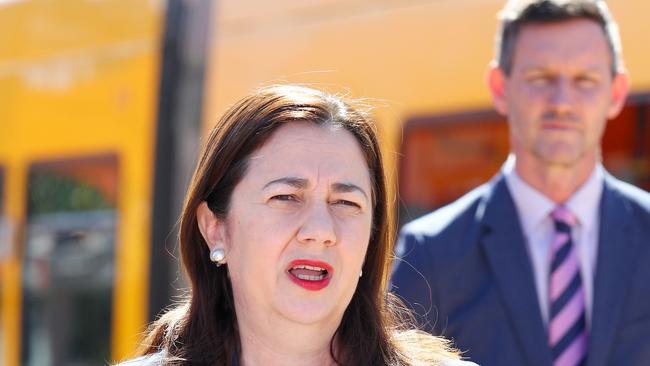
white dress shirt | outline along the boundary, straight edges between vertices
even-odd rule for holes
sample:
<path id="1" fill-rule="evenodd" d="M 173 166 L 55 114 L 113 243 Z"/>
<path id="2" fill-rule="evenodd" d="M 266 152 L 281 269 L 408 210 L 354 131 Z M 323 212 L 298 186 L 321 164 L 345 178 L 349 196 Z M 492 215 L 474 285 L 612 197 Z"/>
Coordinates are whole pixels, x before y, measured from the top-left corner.
<path id="1" fill-rule="evenodd" d="M 502 172 L 515 204 L 525 238 L 527 250 L 531 261 L 542 318 L 547 325 L 549 317 L 549 301 L 548 288 L 550 265 L 550 246 L 555 231 L 553 221 L 550 215 L 557 204 L 524 181 L 515 170 L 515 157 L 511 154 L 502 168 Z M 593 301 L 593 287 L 597 253 L 599 230 L 599 211 L 604 182 L 604 168 L 598 163 L 589 178 L 564 204 L 577 218 L 578 224 L 572 228 L 572 239 L 576 249 L 580 266 L 583 288 L 585 292 L 586 322 L 590 327 Z"/>

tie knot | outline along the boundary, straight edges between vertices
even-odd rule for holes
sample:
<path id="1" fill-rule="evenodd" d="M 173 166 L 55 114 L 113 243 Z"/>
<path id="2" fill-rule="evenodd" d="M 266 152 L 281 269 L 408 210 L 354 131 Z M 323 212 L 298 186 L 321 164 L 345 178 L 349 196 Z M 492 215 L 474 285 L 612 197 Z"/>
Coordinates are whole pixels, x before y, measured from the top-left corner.
<path id="1" fill-rule="evenodd" d="M 558 206 L 552 211 L 551 215 L 556 225 L 560 224 L 563 226 L 568 226 L 569 228 L 573 226 L 577 223 L 577 218 L 569 209 L 564 206 Z"/>

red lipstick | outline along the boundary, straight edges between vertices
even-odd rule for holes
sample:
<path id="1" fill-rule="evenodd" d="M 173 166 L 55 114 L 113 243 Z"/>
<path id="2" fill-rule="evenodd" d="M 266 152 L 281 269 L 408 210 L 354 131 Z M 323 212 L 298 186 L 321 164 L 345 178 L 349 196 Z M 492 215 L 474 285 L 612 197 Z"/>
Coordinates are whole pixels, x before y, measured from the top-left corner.
<path id="1" fill-rule="evenodd" d="M 307 290 L 312 291 L 317 291 L 326 287 L 330 282 L 333 271 L 332 266 L 325 262 L 305 259 L 298 259 L 290 262 L 286 272 L 288 276 L 293 282 Z"/>

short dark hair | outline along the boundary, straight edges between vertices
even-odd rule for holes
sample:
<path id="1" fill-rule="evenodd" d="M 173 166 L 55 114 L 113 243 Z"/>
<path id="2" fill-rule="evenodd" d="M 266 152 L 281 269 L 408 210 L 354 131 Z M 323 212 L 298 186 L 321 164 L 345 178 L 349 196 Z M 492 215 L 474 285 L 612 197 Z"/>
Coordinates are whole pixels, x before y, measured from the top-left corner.
<path id="1" fill-rule="evenodd" d="M 503 70 L 506 75 L 510 75 L 513 65 L 515 44 L 523 26 L 533 23 L 551 23 L 577 19 L 586 19 L 594 21 L 602 27 L 612 56 L 611 68 L 613 76 L 623 68 L 621 43 L 617 24 L 613 18 L 604 0 L 509 0 L 499 14 L 500 27 L 496 36 L 496 54 L 498 66 Z"/>

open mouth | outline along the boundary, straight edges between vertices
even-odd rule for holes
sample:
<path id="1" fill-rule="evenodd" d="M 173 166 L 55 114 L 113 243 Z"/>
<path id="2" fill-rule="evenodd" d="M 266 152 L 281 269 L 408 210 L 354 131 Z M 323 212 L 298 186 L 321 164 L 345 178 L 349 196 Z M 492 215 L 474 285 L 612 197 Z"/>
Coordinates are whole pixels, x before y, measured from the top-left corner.
<path id="1" fill-rule="evenodd" d="M 287 274 L 293 282 L 306 289 L 311 290 L 319 290 L 327 286 L 329 283 L 333 269 L 329 264 L 320 261 L 306 260 L 296 260 L 291 262 L 287 270 Z"/>
<path id="2" fill-rule="evenodd" d="M 289 269 L 289 273 L 298 278 L 302 280 L 314 281 L 318 281 L 322 280 L 326 277 L 328 273 L 327 269 L 316 266 L 312 266 L 304 264 L 299 264 Z"/>

